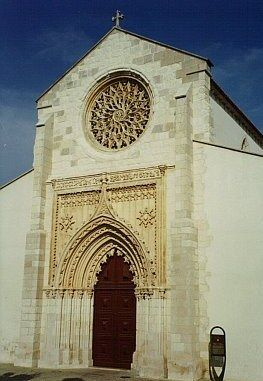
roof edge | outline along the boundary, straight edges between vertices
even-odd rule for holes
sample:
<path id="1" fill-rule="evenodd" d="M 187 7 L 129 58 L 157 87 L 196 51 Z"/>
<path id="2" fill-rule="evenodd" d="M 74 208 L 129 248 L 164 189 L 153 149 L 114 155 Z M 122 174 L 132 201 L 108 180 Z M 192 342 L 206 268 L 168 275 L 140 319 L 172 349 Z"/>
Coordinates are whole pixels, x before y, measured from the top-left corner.
<path id="1" fill-rule="evenodd" d="M 144 40 L 149 42 L 154 43 L 172 50 L 186 54 L 191 56 L 197 58 L 201 59 L 207 62 L 210 67 L 212 67 L 214 66 L 210 59 L 206 57 L 201 56 L 196 54 L 182 49 L 176 48 L 172 46 L 162 42 L 146 37 L 127 30 L 120 28 L 114 27 L 114 28 L 119 30 L 123 32 L 133 36 Z"/>
<path id="2" fill-rule="evenodd" d="M 211 78 L 211 87 L 210 92 L 212 97 L 219 101 L 225 108 L 228 113 L 236 119 L 240 126 L 242 128 L 249 134 L 260 147 L 263 148 L 263 135 L 261 132 L 253 123 L 244 113 L 231 99 L 217 83 Z"/>
<path id="3" fill-rule="evenodd" d="M 196 58 L 201 59 L 207 62 L 207 63 L 210 67 L 214 66 L 212 62 L 207 58 L 198 55 L 181 49 L 176 48 L 167 44 L 145 37 L 130 31 L 114 26 L 107 33 L 101 37 L 98 42 L 94 45 L 78 60 L 71 66 L 69 68 L 64 74 L 57 78 L 58 79 L 48 87 L 36 100 L 36 103 L 63 78 L 77 65 L 100 44 L 103 40 L 107 38 L 110 33 L 114 30 L 117 30 L 130 35 L 141 39 L 167 48 L 185 54 L 189 55 Z"/>
<path id="4" fill-rule="evenodd" d="M 198 143 L 210 146 L 227 150 L 244 154 L 258 157 L 262 157 L 263 159 L 263 154 L 259 154 L 254 152 L 246 151 L 245 151 L 228 146 L 216 144 L 211 142 L 199 140 L 193 139 L 192 141 L 196 143 Z"/>
<path id="5" fill-rule="evenodd" d="M 24 172 L 17 177 L 13 179 L 1 186 L 0 185 L 0 190 L 1 190 L 9 185 L 23 177 L 28 174 L 34 170 L 34 168 L 31 168 L 31 169 L 25 172 Z"/>

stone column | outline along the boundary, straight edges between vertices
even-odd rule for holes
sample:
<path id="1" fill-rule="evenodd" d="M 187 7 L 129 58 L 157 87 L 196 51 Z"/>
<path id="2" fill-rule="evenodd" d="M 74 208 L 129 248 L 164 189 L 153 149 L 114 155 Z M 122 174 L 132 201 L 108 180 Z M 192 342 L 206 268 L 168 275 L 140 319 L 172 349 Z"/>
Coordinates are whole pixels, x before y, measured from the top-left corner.
<path id="1" fill-rule="evenodd" d="M 41 348 L 39 366 L 47 368 L 80 368 L 92 366 L 92 355 L 91 351 L 92 345 L 92 338 L 91 334 L 92 324 L 92 310 L 91 295 L 85 291 L 79 290 L 61 290 L 59 291 L 47 291 L 51 293 L 43 302 L 43 315 L 41 331 Z"/>
<path id="2" fill-rule="evenodd" d="M 197 231 L 193 222 L 193 182 L 192 113 L 192 93 L 190 88 L 186 95 L 178 96 L 176 100 L 176 108 L 175 121 L 176 125 L 175 140 L 175 170 L 169 174 L 168 183 L 168 272 L 169 301 L 170 307 L 168 321 L 168 378 L 191 381 L 198 379 L 200 375 L 200 364 L 198 342 L 198 300 L 199 296 L 198 283 L 198 259 L 196 254 L 197 242 Z"/>
<path id="3" fill-rule="evenodd" d="M 156 289 L 151 297 L 145 299 L 139 298 L 137 300 L 137 312 L 136 319 L 137 323 L 136 336 L 136 351 L 134 354 L 132 368 L 135 374 L 139 374 L 140 377 L 163 378 L 167 376 L 167 367 L 165 354 L 166 354 L 165 318 L 165 310 L 166 300 L 164 297 L 163 292 L 159 293 Z"/>
<path id="4" fill-rule="evenodd" d="M 77 292 L 66 293 L 69 295 L 64 298 L 63 312 L 61 318 L 61 337 L 59 349 L 60 358 L 59 365 L 61 367 L 80 368 L 92 366 L 92 334 L 91 336 L 92 320 L 91 295 L 87 294 L 86 292 L 76 291 Z M 81 298 L 79 294 L 81 292 Z"/>
<path id="5" fill-rule="evenodd" d="M 207 307 L 207 297 L 209 290 L 207 281 L 209 276 L 207 269 L 207 249 L 210 245 L 212 239 L 206 212 L 205 207 L 205 187 L 206 161 L 205 146 L 194 141 L 193 148 L 193 156 L 194 188 L 195 192 L 194 203 L 194 216 L 195 224 L 198 229 L 198 247 L 197 251 L 199 263 L 199 333 L 200 353 L 206 373 L 204 371 L 204 376 L 209 378 L 208 369 L 208 353 L 209 331 L 210 331 Z M 213 142 L 213 124 L 210 100 L 210 76 L 203 72 L 199 74 L 199 80 L 194 85 L 194 93 L 196 99 L 194 109 L 194 114 L 199 114 L 199 118 L 194 129 L 194 139 L 207 142 Z"/>
<path id="6" fill-rule="evenodd" d="M 33 195 L 31 217 L 31 228 L 26 237 L 26 244 L 22 301 L 22 310 L 20 332 L 20 342 L 15 365 L 34 367 L 38 365 L 41 321 L 43 285 L 46 236 L 44 228 L 46 189 L 46 181 L 51 171 L 52 147 L 53 115 L 50 114 L 45 123 L 37 125 L 36 137 L 34 151 L 34 168 Z"/>

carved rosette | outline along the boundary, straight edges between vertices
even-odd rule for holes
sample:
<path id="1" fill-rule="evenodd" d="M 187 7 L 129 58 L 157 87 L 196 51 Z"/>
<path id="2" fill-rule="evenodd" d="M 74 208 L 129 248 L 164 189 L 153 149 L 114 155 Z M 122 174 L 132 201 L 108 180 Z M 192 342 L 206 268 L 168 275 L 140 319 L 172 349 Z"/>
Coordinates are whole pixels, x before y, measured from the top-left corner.
<path id="1" fill-rule="evenodd" d="M 124 77 L 116 78 L 105 84 L 93 95 L 89 104 L 85 128 L 85 132 L 102 147 L 106 149 L 115 150 L 123 149 L 136 141 L 145 130 L 150 116 L 150 96 L 144 84 L 140 81 L 132 77 Z"/>

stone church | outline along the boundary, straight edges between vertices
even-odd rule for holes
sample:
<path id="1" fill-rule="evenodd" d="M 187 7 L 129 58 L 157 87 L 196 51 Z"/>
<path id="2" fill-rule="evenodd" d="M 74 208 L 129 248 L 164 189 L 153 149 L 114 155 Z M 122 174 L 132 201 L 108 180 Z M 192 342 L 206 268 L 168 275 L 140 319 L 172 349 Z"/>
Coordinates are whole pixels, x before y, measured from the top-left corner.
<path id="1" fill-rule="evenodd" d="M 53 368 L 82 368 L 97 367 L 130 369 L 142 377 L 165 378 L 180 381 L 190 381 L 208 378 L 208 352 L 209 332 L 212 326 L 221 325 L 226 330 L 227 348 L 226 380 L 245 381 L 262 381 L 263 249 L 263 135 L 214 81 L 211 72 L 212 64 L 208 59 L 135 34 L 116 26 L 111 29 L 93 48 L 37 99 L 38 121 L 36 127 L 33 169 L 1 189 L 1 316 L 0 361 L 23 366 Z"/>

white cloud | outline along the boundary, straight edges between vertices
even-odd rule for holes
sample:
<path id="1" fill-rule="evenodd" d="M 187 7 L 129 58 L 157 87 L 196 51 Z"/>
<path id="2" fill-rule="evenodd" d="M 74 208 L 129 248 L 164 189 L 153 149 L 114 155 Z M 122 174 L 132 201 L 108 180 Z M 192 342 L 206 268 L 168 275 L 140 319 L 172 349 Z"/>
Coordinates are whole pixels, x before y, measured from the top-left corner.
<path id="1" fill-rule="evenodd" d="M 34 94 L 25 91 L 21 92 L 4 88 L 0 89 L 0 97 L 1 101 L 0 106 L 0 139 L 1 143 L 0 148 L 0 171 L 1 183 L 5 183 L 18 175 L 32 167 L 33 151 L 33 146 L 35 130 L 35 124 L 34 101 L 33 103 Z"/>
<path id="2" fill-rule="evenodd" d="M 225 44 L 219 43 L 215 43 L 206 48 L 202 53 L 210 57 L 215 66 L 213 69 L 213 77 L 223 88 L 238 106 L 250 117 L 257 127 L 263 131 L 262 117 L 263 113 L 262 93 L 263 73 L 263 49 L 251 47 L 251 48 L 245 50 L 235 46 L 231 43 Z"/>
<path id="3" fill-rule="evenodd" d="M 37 55 L 43 57 L 46 61 L 51 61 L 54 59 L 59 59 L 66 63 L 70 63 L 78 58 L 88 50 L 92 43 L 92 39 L 87 37 L 84 32 L 80 31 L 76 31 L 72 28 L 68 27 L 70 28 L 63 30 L 47 30 L 43 33 L 38 36 L 34 42 L 34 43 L 38 48 Z"/>

